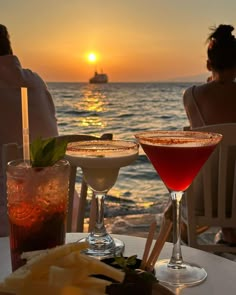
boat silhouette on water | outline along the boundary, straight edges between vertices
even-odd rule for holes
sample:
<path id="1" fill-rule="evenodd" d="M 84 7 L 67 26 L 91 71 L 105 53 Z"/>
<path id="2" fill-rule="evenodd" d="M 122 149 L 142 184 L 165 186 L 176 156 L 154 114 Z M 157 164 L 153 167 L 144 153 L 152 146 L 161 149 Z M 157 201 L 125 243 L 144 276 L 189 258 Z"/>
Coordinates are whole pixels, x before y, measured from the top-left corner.
<path id="1" fill-rule="evenodd" d="M 91 79 L 90 77 L 89 83 L 108 83 L 108 78 L 107 74 L 101 73 L 97 73 L 99 72 L 95 71 L 94 75 Z"/>

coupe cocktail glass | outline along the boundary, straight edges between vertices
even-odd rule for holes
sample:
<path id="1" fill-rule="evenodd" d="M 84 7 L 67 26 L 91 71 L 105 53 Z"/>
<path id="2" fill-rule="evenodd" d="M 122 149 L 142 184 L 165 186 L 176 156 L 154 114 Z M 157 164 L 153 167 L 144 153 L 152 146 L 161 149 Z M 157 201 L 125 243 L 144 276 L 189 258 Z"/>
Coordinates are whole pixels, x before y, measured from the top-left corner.
<path id="1" fill-rule="evenodd" d="M 189 187 L 195 177 L 222 138 L 222 135 L 214 133 L 186 131 L 156 131 L 158 130 L 134 134 L 138 140 L 147 156 L 161 178 L 169 190 L 173 206 L 173 250 L 171 259 L 159 261 L 155 266 L 156 276 L 159 281 L 172 285 L 179 286 L 190 286 L 201 283 L 207 276 L 206 271 L 198 265 L 190 264 L 183 261 L 181 250 L 181 235 L 180 231 L 181 217 L 181 200 L 185 190 Z"/>
<path id="2" fill-rule="evenodd" d="M 68 144 L 66 155 L 71 164 L 81 167 L 85 181 L 94 193 L 96 201 L 97 211 L 95 227 L 86 239 L 90 245 L 85 251 L 87 255 L 99 257 L 99 258 L 116 255 L 122 253 L 124 249 L 124 243 L 118 239 L 112 238 L 110 234 L 108 234 L 104 225 L 104 200 L 107 193 L 114 185 L 118 177 L 119 169 L 132 163 L 138 156 L 138 144 L 132 141 L 118 140 L 92 140 L 88 141 L 81 141 Z"/>

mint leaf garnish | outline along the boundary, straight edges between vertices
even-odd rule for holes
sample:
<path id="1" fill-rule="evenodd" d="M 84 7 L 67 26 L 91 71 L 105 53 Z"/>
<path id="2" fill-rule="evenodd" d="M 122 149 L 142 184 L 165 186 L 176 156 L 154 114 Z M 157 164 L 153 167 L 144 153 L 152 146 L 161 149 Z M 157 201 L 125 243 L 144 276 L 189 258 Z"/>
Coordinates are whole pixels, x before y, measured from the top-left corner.
<path id="1" fill-rule="evenodd" d="M 119 265 L 120 268 L 124 270 L 134 267 L 136 264 L 137 255 L 133 255 L 129 257 L 126 258 L 121 255 L 122 256 L 116 257 L 113 258 L 116 260 L 112 263 L 115 265 Z"/>
<path id="2" fill-rule="evenodd" d="M 55 138 L 51 138 L 47 139 L 38 138 L 32 142 L 30 146 L 31 166 L 34 167 L 45 167 L 54 165 L 55 163 L 64 157 L 66 150 L 68 141 L 59 141 Z"/>

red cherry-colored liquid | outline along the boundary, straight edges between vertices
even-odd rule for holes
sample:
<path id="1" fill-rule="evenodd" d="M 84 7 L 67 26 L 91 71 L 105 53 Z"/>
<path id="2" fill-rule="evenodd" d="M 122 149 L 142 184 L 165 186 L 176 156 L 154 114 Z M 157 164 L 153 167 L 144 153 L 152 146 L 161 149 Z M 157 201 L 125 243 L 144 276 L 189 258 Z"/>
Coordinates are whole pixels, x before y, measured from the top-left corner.
<path id="1" fill-rule="evenodd" d="M 63 207 L 59 208 L 55 207 L 53 212 L 46 215 L 40 211 L 40 208 L 36 206 L 32 206 L 30 212 L 28 203 L 20 203 L 18 208 L 13 206 L 9 208 L 10 226 L 10 232 L 11 230 L 10 239 L 12 266 L 13 271 L 25 264 L 25 261 L 21 259 L 22 252 L 32 251 L 51 248 L 65 243 L 65 234 L 66 212 L 67 204 Z M 29 212 L 28 216 L 23 216 L 21 224 L 14 224 L 14 216 L 19 209 L 23 212 Z"/>
<path id="2" fill-rule="evenodd" d="M 214 149 L 215 145 L 190 146 L 178 145 L 150 145 L 141 143 L 143 149 L 146 154 L 164 183 L 170 189 L 176 191 L 185 191 L 189 186 L 192 182 L 195 177 Z"/>

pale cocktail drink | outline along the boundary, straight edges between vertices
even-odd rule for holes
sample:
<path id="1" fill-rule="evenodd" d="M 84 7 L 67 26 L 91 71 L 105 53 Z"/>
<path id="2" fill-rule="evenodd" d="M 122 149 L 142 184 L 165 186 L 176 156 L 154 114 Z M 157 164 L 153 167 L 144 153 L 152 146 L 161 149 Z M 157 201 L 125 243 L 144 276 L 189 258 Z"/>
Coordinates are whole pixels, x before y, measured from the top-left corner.
<path id="1" fill-rule="evenodd" d="M 221 139 L 222 135 L 214 133 L 186 131 L 162 131 L 156 130 L 136 134 L 135 136 L 138 140 L 147 156 L 153 165 L 162 180 L 168 188 L 172 202 L 173 214 L 173 250 L 171 259 L 160 261 L 155 265 L 156 276 L 159 281 L 176 286 L 190 286 L 201 283 L 206 278 L 207 274 L 205 270 L 197 265 L 187 263 L 183 261 L 181 250 L 181 235 L 180 231 L 181 219 L 181 200 L 184 192 L 190 185 L 197 174 L 209 157 Z"/>
<path id="2" fill-rule="evenodd" d="M 19 256 L 24 252 L 45 249 L 64 244 L 65 240 L 65 236 L 68 196 L 69 174 L 70 168 L 69 163 L 62 159 L 53 166 L 40 168 L 36 167 L 34 168 L 25 166 L 21 161 L 14 161 L 9 163 L 7 169 L 7 186 L 8 212 L 10 227 L 10 242 L 12 265 L 12 270 L 16 269 L 25 263 Z"/>
<path id="3" fill-rule="evenodd" d="M 94 140 L 90 141 L 84 141 L 68 144 L 67 149 L 66 156 L 72 165 L 78 166 L 82 168 L 84 178 L 89 187 L 91 188 L 95 195 L 97 207 L 96 226 L 86 239 L 89 243 L 89 247 L 86 252 L 87 254 L 100 257 L 120 254 L 123 250 L 124 246 L 123 242 L 112 238 L 106 231 L 104 224 L 104 218 L 103 214 L 104 208 L 104 199 L 107 192 L 116 182 L 120 168 L 128 165 L 135 161 L 138 156 L 138 144 L 132 141 L 114 140 Z"/>
<path id="4" fill-rule="evenodd" d="M 100 192 L 109 190 L 115 183 L 118 176 L 119 170 L 121 167 L 126 166 L 132 163 L 137 157 L 137 149 L 133 150 L 123 146 L 120 141 L 113 141 L 112 146 L 109 141 L 87 141 L 85 142 L 81 142 L 68 144 L 67 152 L 67 156 L 71 163 L 77 162 L 75 164 L 83 169 L 83 175 L 86 181 L 91 188 L 96 191 Z"/>

